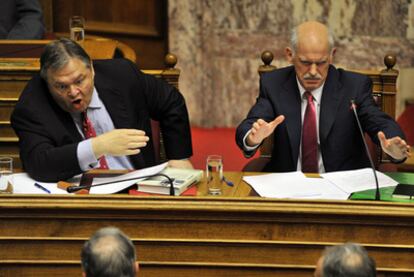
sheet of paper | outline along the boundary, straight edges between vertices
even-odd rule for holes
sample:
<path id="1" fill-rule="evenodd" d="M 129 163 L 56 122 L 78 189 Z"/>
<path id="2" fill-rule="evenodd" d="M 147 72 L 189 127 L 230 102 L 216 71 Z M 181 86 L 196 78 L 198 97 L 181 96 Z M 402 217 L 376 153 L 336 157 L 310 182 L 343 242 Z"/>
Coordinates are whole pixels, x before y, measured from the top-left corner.
<path id="1" fill-rule="evenodd" d="M 94 178 L 93 185 L 118 181 L 121 181 L 123 182 L 113 183 L 101 186 L 91 187 L 90 194 L 110 194 L 115 193 L 127 188 L 141 180 L 146 178 L 139 178 L 143 176 L 152 175 L 161 172 L 166 167 L 168 163 L 167 162 L 162 164 L 155 166 L 133 171 L 129 173 L 113 177 L 98 178 Z M 135 179 L 128 181 L 123 181 L 122 180 L 130 179 L 133 178 Z"/>
<path id="2" fill-rule="evenodd" d="M 321 178 L 307 178 L 306 182 L 309 187 L 312 187 L 313 190 L 319 194 L 307 197 L 306 196 L 300 197 L 303 199 L 315 199 L 338 200 L 346 200 L 349 198 L 350 194 L 342 190 L 330 182 L 325 179 Z"/>
<path id="3" fill-rule="evenodd" d="M 57 188 L 57 183 L 53 183 L 39 182 L 29 177 L 28 173 L 16 173 L 11 176 L 10 180 L 13 185 L 13 194 L 48 194 L 47 192 L 38 188 L 33 184 L 37 183 L 45 188 L 51 192 L 51 194 L 69 194 L 64 190 Z"/>
<path id="4" fill-rule="evenodd" d="M 251 185 L 259 195 L 263 197 L 282 198 L 307 199 L 347 199 L 349 195 L 332 184 L 328 181 L 320 178 L 308 178 L 301 172 L 289 172 L 287 173 L 276 173 L 254 176 L 246 176 L 242 178 Z"/>
<path id="5" fill-rule="evenodd" d="M 351 193 L 364 190 L 376 188 L 375 180 L 373 172 L 371 168 L 366 168 L 362 169 L 345 171 L 340 171 L 321 174 L 324 179 L 328 180 L 347 193 Z M 391 178 L 384 174 L 378 171 L 376 171 L 380 188 L 385 187 L 392 186 L 396 186 L 398 183 Z"/>

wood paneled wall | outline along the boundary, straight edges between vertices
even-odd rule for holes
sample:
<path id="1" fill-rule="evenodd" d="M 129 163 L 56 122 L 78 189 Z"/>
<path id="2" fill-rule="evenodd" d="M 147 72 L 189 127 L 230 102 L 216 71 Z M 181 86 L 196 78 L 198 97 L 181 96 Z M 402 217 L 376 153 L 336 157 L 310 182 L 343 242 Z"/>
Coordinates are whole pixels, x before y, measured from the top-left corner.
<path id="1" fill-rule="evenodd" d="M 70 1 L 52 0 L 53 20 L 53 32 L 69 32 L 68 24 L 70 16 L 75 15 L 80 15 L 85 17 L 86 21 L 86 35 L 96 35 L 115 39 L 127 44 L 136 51 L 137 59 L 137 63 L 140 68 L 149 69 L 161 68 L 164 67 L 164 57 L 168 50 L 167 31 L 167 0 L 126 0 L 122 1 L 112 0 L 76 0 Z"/>

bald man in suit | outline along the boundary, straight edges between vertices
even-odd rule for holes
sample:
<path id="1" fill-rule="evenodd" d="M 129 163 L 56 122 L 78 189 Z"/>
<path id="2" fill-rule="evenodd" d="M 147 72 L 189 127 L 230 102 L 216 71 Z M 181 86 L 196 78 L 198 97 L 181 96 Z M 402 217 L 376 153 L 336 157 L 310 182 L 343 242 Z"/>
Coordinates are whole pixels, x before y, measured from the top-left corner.
<path id="1" fill-rule="evenodd" d="M 356 101 L 357 113 L 363 129 L 395 162 L 402 161 L 410 155 L 410 148 L 405 141 L 403 133 L 395 121 L 377 107 L 372 96 L 372 81 L 366 76 L 335 68 L 332 64 L 336 50 L 333 45 L 333 39 L 326 26 L 316 21 L 310 21 L 301 24 L 292 31 L 291 46 L 285 49 L 287 60 L 294 65 L 263 74 L 260 81 L 260 93 L 255 104 L 248 113 L 247 117 L 237 128 L 236 141 L 247 157 L 252 156 L 266 137 L 273 136 L 274 140 L 271 161 L 265 166 L 264 171 L 277 172 L 295 171 L 312 172 L 325 172 L 356 169 L 370 166 L 351 106 L 351 100 Z M 304 131 L 303 125 L 308 111 L 308 103 L 311 110 L 312 132 Z M 313 137 L 313 143 L 308 143 L 309 137 Z"/>

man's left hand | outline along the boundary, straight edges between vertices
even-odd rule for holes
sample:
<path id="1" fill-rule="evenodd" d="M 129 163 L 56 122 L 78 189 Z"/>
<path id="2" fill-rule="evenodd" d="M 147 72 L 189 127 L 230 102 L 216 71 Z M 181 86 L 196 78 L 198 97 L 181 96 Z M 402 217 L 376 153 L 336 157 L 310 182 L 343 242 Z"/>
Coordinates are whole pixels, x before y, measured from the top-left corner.
<path id="1" fill-rule="evenodd" d="M 410 150 L 410 146 L 406 143 L 406 141 L 397 136 L 389 139 L 386 138 L 384 133 L 381 131 L 379 132 L 378 133 L 378 137 L 383 151 L 396 160 L 401 160 L 411 156 Z"/>

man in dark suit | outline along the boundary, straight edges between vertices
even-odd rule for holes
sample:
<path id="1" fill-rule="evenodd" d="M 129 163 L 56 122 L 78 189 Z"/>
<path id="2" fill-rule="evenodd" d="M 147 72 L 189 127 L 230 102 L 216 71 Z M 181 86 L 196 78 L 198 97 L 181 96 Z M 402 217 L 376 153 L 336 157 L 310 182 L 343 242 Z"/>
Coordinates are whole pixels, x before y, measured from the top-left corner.
<path id="1" fill-rule="evenodd" d="M 336 50 L 333 46 L 333 39 L 325 25 L 313 21 L 300 24 L 292 33 L 291 46 L 286 48 L 287 60 L 294 65 L 262 75 L 260 85 L 260 94 L 255 105 L 251 109 L 246 118 L 238 127 L 236 134 L 236 142 L 248 157 L 253 155 L 263 140 L 270 135 L 275 136 L 271 161 L 267 164 L 264 170 L 280 172 L 301 170 L 305 172 L 324 172 L 355 169 L 369 166 L 369 161 L 365 153 L 362 139 L 359 133 L 356 120 L 350 107 L 351 100 L 355 101 L 359 118 L 363 128 L 376 143 L 380 143 L 384 151 L 396 161 L 403 161 L 409 154 L 410 147 L 405 143 L 403 133 L 394 120 L 384 113 L 376 106 L 372 97 L 372 83 L 368 77 L 338 69 L 331 65 Z"/>
<path id="2" fill-rule="evenodd" d="M 11 117 L 12 126 L 19 138 L 20 154 L 24 168 L 33 178 L 43 181 L 54 181 L 63 180 L 93 168 L 126 169 L 138 169 L 156 164 L 151 135 L 150 118 L 160 122 L 167 157 L 173 167 L 191 167 L 191 163 L 187 160 L 192 154 L 190 130 L 188 114 L 183 96 L 173 87 L 158 79 L 140 72 L 132 62 L 122 59 L 96 61 L 92 62 L 84 50 L 76 43 L 68 39 L 61 39 L 47 45 L 41 57 L 41 67 L 40 74 L 36 74 L 28 84 L 22 93 Z"/>
<path id="3" fill-rule="evenodd" d="M 43 15 L 41 7 L 38 0 L 0 0 L 0 39 L 42 39 L 45 31 L 45 28 L 43 22 Z"/>

